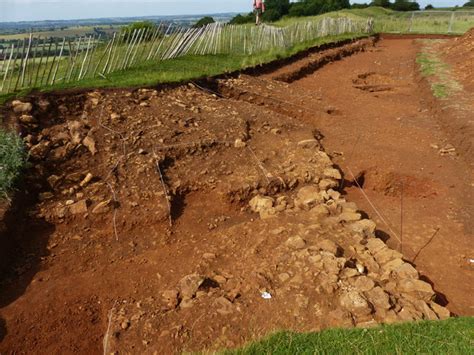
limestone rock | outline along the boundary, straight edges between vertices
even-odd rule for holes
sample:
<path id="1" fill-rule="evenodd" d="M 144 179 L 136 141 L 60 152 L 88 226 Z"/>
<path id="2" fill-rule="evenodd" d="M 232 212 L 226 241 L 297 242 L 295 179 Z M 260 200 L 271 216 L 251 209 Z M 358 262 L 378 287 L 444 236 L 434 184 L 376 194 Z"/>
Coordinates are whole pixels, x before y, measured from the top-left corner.
<path id="1" fill-rule="evenodd" d="M 426 301 L 430 301 L 434 296 L 434 292 L 431 285 L 421 280 L 407 279 L 403 279 L 398 282 L 398 288 L 400 292 L 405 293 L 416 296 L 418 298 Z"/>
<path id="2" fill-rule="evenodd" d="M 324 177 L 329 178 L 330 178 L 337 180 L 341 180 L 342 178 L 340 171 L 334 168 L 328 168 L 323 171 L 323 173 Z"/>
<path id="3" fill-rule="evenodd" d="M 418 279 L 419 275 L 417 270 L 411 265 L 409 263 L 403 262 L 402 264 L 396 267 L 389 269 L 390 270 L 393 277 L 397 279 L 406 279 L 410 278 L 414 279 Z M 393 263 L 393 261 L 389 263 L 388 263 L 383 267 L 386 268 L 388 264 Z M 400 259 L 394 259 L 397 260 L 402 260 Z"/>
<path id="4" fill-rule="evenodd" d="M 438 317 L 434 311 L 429 307 L 427 303 L 421 300 L 416 300 L 413 304 L 416 310 L 417 310 L 422 313 L 424 317 L 423 316 L 424 319 L 433 320 L 438 320 Z"/>
<path id="5" fill-rule="evenodd" d="M 371 235 L 374 233 L 376 226 L 375 222 L 371 220 L 365 219 L 363 219 L 349 224 L 348 223 L 347 227 L 349 230 L 354 232 L 363 234 L 367 236 Z"/>
<path id="6" fill-rule="evenodd" d="M 379 251 L 388 247 L 387 246 L 381 239 L 376 238 L 372 238 L 367 241 L 366 247 L 372 255 L 376 254 Z"/>
<path id="7" fill-rule="evenodd" d="M 300 141 L 297 143 L 298 147 L 305 149 L 319 149 L 320 147 L 320 143 L 315 139 L 307 139 L 305 140 Z"/>
<path id="8" fill-rule="evenodd" d="M 338 259 L 331 255 L 324 255 L 322 258 L 323 267 L 325 271 L 329 274 L 331 274 L 338 275 L 340 271 L 343 267 L 344 263 L 340 262 Z"/>
<path id="9" fill-rule="evenodd" d="M 273 209 L 274 200 L 273 198 L 264 196 L 257 195 L 249 201 L 249 205 L 252 211 L 258 213 L 259 213 L 261 218 L 266 218 L 271 216 L 275 214 L 276 212 L 274 208 Z"/>
<path id="10" fill-rule="evenodd" d="M 378 252 L 374 254 L 374 257 L 378 263 L 382 265 L 394 260 L 395 259 L 401 259 L 403 255 L 395 250 L 387 248 L 379 250 Z"/>
<path id="11" fill-rule="evenodd" d="M 305 210 L 309 210 L 316 205 L 324 201 L 323 200 L 317 187 L 313 186 L 305 186 L 300 189 L 297 194 L 295 201 L 295 205 L 300 208 Z"/>
<path id="12" fill-rule="evenodd" d="M 90 151 L 92 155 L 95 155 L 97 152 L 95 140 L 89 135 L 83 139 L 82 144 Z"/>
<path id="13" fill-rule="evenodd" d="M 327 318 L 327 323 L 329 327 L 343 327 L 345 328 L 352 327 L 354 324 L 353 320 L 349 312 L 345 311 L 341 309 L 336 309 L 328 313 Z"/>
<path id="14" fill-rule="evenodd" d="M 338 217 L 340 222 L 350 222 L 357 221 L 361 219 L 361 215 L 360 213 L 352 212 L 342 212 Z"/>
<path id="15" fill-rule="evenodd" d="M 365 298 L 358 292 L 354 290 L 350 290 L 352 291 L 347 291 L 342 294 L 339 299 L 340 305 L 344 308 L 349 311 L 356 316 L 363 316 L 371 314 L 371 309 Z"/>
<path id="16" fill-rule="evenodd" d="M 41 141 L 41 142 L 35 145 L 30 149 L 29 154 L 30 152 L 30 157 L 36 160 L 41 160 L 45 158 L 49 152 L 50 150 L 50 142 L 45 141 Z"/>
<path id="17" fill-rule="evenodd" d="M 165 303 L 167 308 L 170 309 L 174 309 L 178 306 L 179 302 L 179 292 L 176 290 L 167 290 L 163 292 L 162 293 L 162 298 Z"/>
<path id="18" fill-rule="evenodd" d="M 234 309 L 234 307 L 231 301 L 224 297 L 219 297 L 214 301 L 213 306 L 218 309 L 217 310 L 217 314 L 218 313 L 222 315 L 227 315 L 233 313 Z"/>
<path id="19" fill-rule="evenodd" d="M 80 182 L 80 186 L 83 187 L 85 186 L 92 180 L 93 176 L 91 173 L 87 173 L 84 179 Z"/>
<path id="20" fill-rule="evenodd" d="M 444 320 L 444 319 L 448 319 L 450 316 L 450 312 L 447 308 L 443 307 L 432 301 L 429 305 L 430 305 L 431 309 L 435 312 L 439 319 Z"/>
<path id="21" fill-rule="evenodd" d="M 318 185 L 321 190 L 327 190 L 331 188 L 337 187 L 338 185 L 337 181 L 330 179 L 325 178 L 320 181 Z"/>
<path id="22" fill-rule="evenodd" d="M 398 313 L 398 316 L 401 321 L 410 321 L 419 320 L 423 318 L 422 313 L 417 311 L 413 306 L 409 305 L 405 305 Z"/>
<path id="23" fill-rule="evenodd" d="M 22 113 L 27 114 L 31 112 L 33 108 L 32 104 L 28 102 L 23 102 L 19 100 L 15 100 L 11 102 L 13 109 L 13 111 L 16 113 Z"/>
<path id="24" fill-rule="evenodd" d="M 390 304 L 390 300 L 388 295 L 380 286 L 376 286 L 370 290 L 365 293 L 366 296 L 369 302 L 373 305 L 376 310 L 386 310 L 390 309 L 391 305 Z"/>
<path id="25" fill-rule="evenodd" d="M 333 241 L 328 239 L 326 239 L 319 241 L 315 246 L 316 249 L 317 247 L 317 250 L 324 251 L 328 252 L 334 255 L 338 255 L 340 250 L 341 250 L 339 246 Z"/>
<path id="26" fill-rule="evenodd" d="M 82 200 L 68 206 L 70 213 L 74 215 L 79 214 L 83 214 L 87 213 L 88 209 L 88 201 L 86 200 Z"/>
<path id="27" fill-rule="evenodd" d="M 319 219 L 321 218 L 329 215 L 329 211 L 327 207 L 323 204 L 319 204 L 312 208 L 311 209 L 309 212 L 310 217 L 315 219 Z"/>
<path id="28" fill-rule="evenodd" d="M 361 292 L 365 292 L 369 291 L 374 288 L 375 284 L 373 280 L 370 278 L 366 276 L 360 276 L 353 279 L 352 280 L 352 284 L 357 290 Z"/>
<path id="29" fill-rule="evenodd" d="M 292 249 L 301 249 L 305 247 L 306 245 L 306 243 L 304 239 L 303 239 L 299 236 L 295 236 L 288 238 L 288 239 L 285 243 L 286 246 Z"/>
<path id="30" fill-rule="evenodd" d="M 99 203 L 92 209 L 92 213 L 95 214 L 101 214 L 109 212 L 110 210 L 112 200 L 108 199 L 110 200 L 106 200 Z"/>
<path id="31" fill-rule="evenodd" d="M 178 286 L 181 295 L 183 299 L 189 299 L 193 298 L 199 288 L 204 281 L 204 277 L 198 274 L 191 274 L 184 277 L 179 281 Z"/>
<path id="32" fill-rule="evenodd" d="M 68 121 L 68 125 L 69 133 L 71 137 L 71 142 L 76 145 L 80 143 L 83 139 L 85 135 L 85 130 L 83 124 L 79 121 Z"/>
<path id="33" fill-rule="evenodd" d="M 244 148 L 248 145 L 243 141 L 241 141 L 243 140 L 239 138 L 235 140 L 234 145 L 235 148 Z"/>
<path id="34" fill-rule="evenodd" d="M 32 115 L 24 114 L 19 118 L 20 122 L 21 122 L 25 124 L 29 124 L 36 123 L 37 121 Z"/>

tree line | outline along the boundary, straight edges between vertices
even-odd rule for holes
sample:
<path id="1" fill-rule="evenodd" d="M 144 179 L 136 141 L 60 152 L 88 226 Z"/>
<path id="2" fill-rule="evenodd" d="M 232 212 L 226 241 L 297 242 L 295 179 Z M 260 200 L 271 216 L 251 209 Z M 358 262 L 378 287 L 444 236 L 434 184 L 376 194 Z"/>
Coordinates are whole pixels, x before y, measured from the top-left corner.
<path id="1" fill-rule="evenodd" d="M 312 16 L 339 10 L 353 8 L 365 8 L 373 6 L 388 8 L 397 11 L 416 11 L 420 10 L 420 5 L 416 1 L 404 0 L 374 0 L 371 2 L 363 4 L 350 4 L 350 0 L 301 0 L 290 3 L 290 0 L 265 0 L 266 11 L 263 15 L 263 20 L 267 22 L 277 21 L 284 16 L 294 17 L 307 16 Z M 246 14 L 240 14 L 234 17 L 230 22 L 232 24 L 241 24 L 253 22 L 255 18 L 253 12 Z M 463 6 L 474 6 L 474 0 L 471 0 Z M 427 5 L 425 9 L 434 9 L 433 5 Z"/>

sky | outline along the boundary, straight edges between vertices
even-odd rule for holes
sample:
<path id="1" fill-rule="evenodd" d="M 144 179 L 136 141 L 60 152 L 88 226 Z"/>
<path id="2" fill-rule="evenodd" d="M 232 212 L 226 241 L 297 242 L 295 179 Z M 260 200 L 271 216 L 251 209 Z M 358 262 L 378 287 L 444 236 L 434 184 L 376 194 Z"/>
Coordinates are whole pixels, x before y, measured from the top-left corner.
<path id="1" fill-rule="evenodd" d="M 252 0 L 126 0 L 0 0 L 0 22 L 21 21 L 56 20 L 79 19 L 109 17 L 123 17 L 163 15 L 176 15 L 251 11 Z M 435 6 L 448 6 L 461 5 L 468 0 L 418 0 L 422 6 L 430 3 Z M 353 0 L 360 3 L 368 2 L 371 0 Z"/>

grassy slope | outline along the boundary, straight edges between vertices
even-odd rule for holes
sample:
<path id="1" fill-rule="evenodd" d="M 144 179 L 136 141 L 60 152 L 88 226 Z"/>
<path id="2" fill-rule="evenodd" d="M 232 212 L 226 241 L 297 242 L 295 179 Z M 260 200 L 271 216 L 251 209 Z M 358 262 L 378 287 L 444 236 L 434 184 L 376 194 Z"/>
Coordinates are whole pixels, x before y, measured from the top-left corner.
<path id="1" fill-rule="evenodd" d="M 289 332 L 280 332 L 238 350 L 227 351 L 223 354 L 247 355 L 254 354 L 472 354 L 474 350 L 474 318 L 454 318 L 443 321 L 427 321 L 390 325 L 367 329 L 331 329 L 316 333 L 307 333 L 301 334 Z"/>
<path id="2" fill-rule="evenodd" d="M 41 91 L 47 91 L 74 88 L 127 87 L 150 86 L 163 83 L 181 82 L 207 76 L 216 75 L 241 69 L 269 62 L 276 59 L 288 57 L 308 48 L 330 42 L 338 41 L 350 38 L 361 37 L 362 35 L 347 34 L 349 35 L 331 36 L 300 44 L 286 50 L 278 50 L 250 56 L 223 55 L 189 56 L 163 61 L 146 63 L 131 69 L 111 73 L 106 79 L 102 78 L 87 79 L 82 81 L 56 85 L 37 89 Z M 15 94 L 0 95 L 0 105 L 9 99 L 16 96 L 22 97 L 28 92 L 26 91 Z"/>
<path id="3" fill-rule="evenodd" d="M 286 26 L 300 21 L 304 21 L 310 19 L 314 20 L 329 16 L 336 17 L 343 16 L 361 20 L 371 17 L 375 19 L 375 32 L 419 33 L 437 33 L 444 34 L 448 33 L 449 24 L 451 16 L 451 13 L 427 14 L 421 12 L 417 13 L 412 24 L 411 20 L 412 12 L 399 12 L 379 7 L 371 7 L 363 9 L 350 9 L 327 13 L 322 15 L 300 18 L 285 17 L 276 23 L 279 26 Z M 467 31 L 469 28 L 474 27 L 474 13 L 470 15 L 466 14 L 460 14 L 456 15 L 455 20 L 451 29 L 453 34 L 461 34 Z"/>

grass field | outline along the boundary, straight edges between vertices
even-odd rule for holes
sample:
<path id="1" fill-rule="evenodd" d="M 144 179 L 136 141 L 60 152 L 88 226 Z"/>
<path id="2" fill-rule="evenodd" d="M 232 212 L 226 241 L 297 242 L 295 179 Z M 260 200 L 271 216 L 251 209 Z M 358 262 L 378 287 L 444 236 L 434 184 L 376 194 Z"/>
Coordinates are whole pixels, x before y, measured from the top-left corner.
<path id="1" fill-rule="evenodd" d="M 66 69 L 68 61 L 64 60 L 58 65 L 57 83 L 52 86 L 40 86 L 36 89 L 45 91 L 72 88 L 103 87 L 124 87 L 145 85 L 152 85 L 167 82 L 176 82 L 233 71 L 265 63 L 273 60 L 290 56 L 311 47 L 326 43 L 365 36 L 362 34 L 347 34 L 336 36 L 329 36 L 297 44 L 287 49 L 278 49 L 256 53 L 251 55 L 237 54 L 229 55 L 225 54 L 211 55 L 190 55 L 163 61 L 151 61 L 140 64 L 129 69 L 116 71 L 109 73 L 104 77 L 98 76 L 77 81 L 68 82 Z M 0 99 L 0 104 L 12 96 L 11 94 L 1 94 Z M 75 69 L 76 74 L 80 69 L 79 62 Z M 29 90 L 23 90 L 16 94 L 21 95 Z M 13 78 L 10 85 L 14 85 L 17 78 Z M 90 65 L 92 70 L 97 63 Z"/>
<path id="2" fill-rule="evenodd" d="M 322 15 L 303 18 L 306 19 L 317 19 L 326 16 L 336 17 L 345 16 L 354 19 L 366 19 L 373 16 L 375 23 L 375 32 L 415 33 L 423 33 L 444 34 L 448 33 L 457 34 L 462 34 L 474 26 L 474 10 L 456 10 L 450 33 L 449 26 L 451 19 L 452 13 L 440 10 L 432 13 L 424 12 L 417 12 L 412 20 L 412 12 L 397 12 L 392 10 L 379 7 L 370 7 L 363 9 L 351 9 L 332 12 Z M 286 26 L 296 22 L 301 21 L 302 18 L 286 17 L 276 23 L 279 26 Z"/>
<path id="3" fill-rule="evenodd" d="M 118 27 L 104 26 L 74 26 L 69 28 L 55 30 L 51 31 L 41 31 L 33 32 L 33 36 L 37 38 L 37 37 L 46 38 L 54 37 L 58 38 L 82 36 L 94 33 L 94 28 L 98 28 L 102 31 L 109 33 L 113 33 L 114 31 L 118 31 L 121 29 Z M 0 34 L 0 40 L 10 41 L 15 40 L 20 40 L 29 37 L 30 33 L 20 33 L 16 34 Z"/>
<path id="4" fill-rule="evenodd" d="M 417 62 L 420 66 L 421 74 L 427 78 L 431 84 L 431 89 L 435 97 L 442 99 L 446 99 L 451 95 L 461 90 L 462 86 L 458 83 L 451 73 L 451 68 L 441 58 L 438 46 L 440 42 L 435 40 L 421 40 L 421 50 L 417 57 Z"/>
<path id="5" fill-rule="evenodd" d="M 474 318 L 454 318 L 443 321 L 428 321 L 407 323 L 395 325 L 390 325 L 367 329 L 331 329 L 316 333 L 304 333 L 280 332 L 240 349 L 226 351 L 222 354 L 233 355 L 282 354 L 425 354 L 472 354 L 474 350 Z"/>

